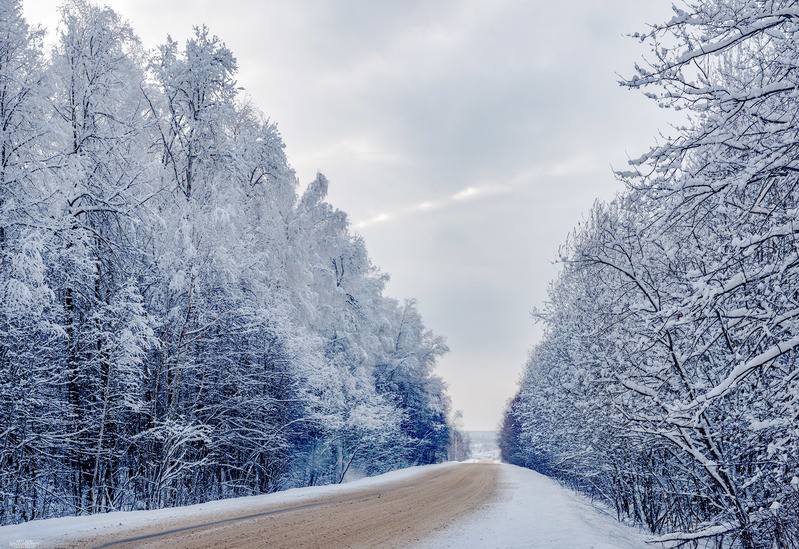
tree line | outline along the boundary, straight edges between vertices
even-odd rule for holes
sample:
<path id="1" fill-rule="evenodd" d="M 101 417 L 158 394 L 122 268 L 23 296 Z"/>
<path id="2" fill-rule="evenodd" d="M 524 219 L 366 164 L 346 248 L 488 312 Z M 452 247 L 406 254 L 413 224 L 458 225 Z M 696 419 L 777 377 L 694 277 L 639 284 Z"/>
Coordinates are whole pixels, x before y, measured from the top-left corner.
<path id="1" fill-rule="evenodd" d="M 433 372 L 437 359 L 448 351 L 445 341 L 425 327 L 414 300 L 400 302 L 382 295 L 388 278 L 371 263 L 362 239 L 350 231 L 347 215 L 325 201 L 329 182 L 320 173 L 301 194 L 277 127 L 243 96 L 236 82 L 237 60 L 221 40 L 200 26 L 183 46 L 170 38 L 154 51 L 145 51 L 130 25 L 111 9 L 82 0 L 68 0 L 63 6 L 55 45 L 46 53 L 41 28 L 31 28 L 22 17 L 20 0 L 0 0 L 0 471 L 0 525 L 53 516 L 169 506 L 343 480 L 349 470 L 367 474 L 445 459 L 453 430 L 445 385 Z"/>
<path id="2" fill-rule="evenodd" d="M 649 47 L 649 57 L 623 85 L 644 92 L 661 106 L 686 114 L 686 122 L 619 175 L 626 189 L 610 203 L 597 203 L 561 249 L 561 270 L 549 289 L 547 304 L 535 314 L 546 326 L 542 340 L 531 350 L 517 395 L 508 402 L 500 436 L 504 459 L 555 477 L 612 505 L 619 517 L 649 528 L 667 546 L 799 547 L 799 165 L 799 4 L 794 0 L 694 0 L 674 8 L 673 18 L 634 36 Z"/>

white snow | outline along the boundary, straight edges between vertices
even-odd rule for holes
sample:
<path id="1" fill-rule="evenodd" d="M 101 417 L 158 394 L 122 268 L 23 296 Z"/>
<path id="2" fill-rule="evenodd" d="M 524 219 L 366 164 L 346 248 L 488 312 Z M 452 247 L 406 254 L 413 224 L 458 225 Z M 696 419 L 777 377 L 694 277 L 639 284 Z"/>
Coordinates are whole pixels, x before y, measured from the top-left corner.
<path id="1" fill-rule="evenodd" d="M 580 495 L 559 485 L 556 481 L 530 470 L 507 464 L 500 464 L 501 470 L 500 493 L 496 499 L 474 513 L 440 530 L 418 545 L 418 549 L 472 548 L 481 549 L 489 547 L 499 549 L 519 548 L 554 549 L 642 549 L 650 546 L 645 533 L 620 523 L 612 516 Z"/>
<path id="2" fill-rule="evenodd" d="M 581 496 L 562 487 L 555 481 L 529 470 L 502 463 L 499 495 L 483 507 L 413 545 L 422 549 L 456 548 L 562 548 L 629 549 L 646 547 L 646 536 L 639 531 L 623 525 Z M 90 516 L 57 518 L 30 522 L 18 525 L 0 527 L 0 548 L 42 548 L 63 543 L 74 538 L 112 533 L 116 529 L 133 527 L 181 518 L 199 517 L 221 512 L 246 512 L 265 504 L 300 504 L 305 500 L 323 495 L 346 492 L 411 478 L 434 467 L 457 467 L 457 462 L 438 465 L 409 468 L 344 484 L 296 489 L 266 495 L 223 500 L 185 507 L 148 511 L 117 512 Z"/>

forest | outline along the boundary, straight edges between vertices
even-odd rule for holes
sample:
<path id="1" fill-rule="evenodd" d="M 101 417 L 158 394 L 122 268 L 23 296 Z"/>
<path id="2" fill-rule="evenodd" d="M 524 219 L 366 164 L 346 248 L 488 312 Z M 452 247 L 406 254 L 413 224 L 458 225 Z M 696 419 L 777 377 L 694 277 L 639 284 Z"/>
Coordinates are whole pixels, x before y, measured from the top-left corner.
<path id="1" fill-rule="evenodd" d="M 617 176 L 624 182 L 624 190 L 608 203 L 598 202 L 561 248 L 559 274 L 549 288 L 547 304 L 534 313 L 546 329 L 542 341 L 531 350 L 516 396 L 508 402 L 500 436 L 504 459 L 550 475 L 610 505 L 620 518 L 648 528 L 667 546 L 767 548 L 799 546 L 799 4 L 794 0 L 695 0 L 675 9 L 672 19 L 635 35 L 649 53 L 622 86 L 642 91 L 660 106 L 683 115 L 685 121 Z"/>
<path id="2" fill-rule="evenodd" d="M 369 474 L 447 459 L 450 439 L 459 440 L 444 383 L 433 371 L 438 358 L 448 351 L 445 340 L 426 328 L 414 300 L 398 301 L 383 295 L 388 278 L 371 263 L 362 239 L 350 230 L 347 215 L 325 201 L 329 183 L 322 174 L 302 188 L 286 157 L 280 133 L 238 87 L 236 57 L 203 25 L 182 45 L 169 38 L 158 48 L 146 52 L 130 25 L 111 9 L 83 0 L 66 1 L 53 47 L 44 46 L 44 31 L 26 24 L 19 0 L 0 0 L 0 399 L 0 525 L 57 516 L 164 507 L 341 481 L 348 473 Z"/>

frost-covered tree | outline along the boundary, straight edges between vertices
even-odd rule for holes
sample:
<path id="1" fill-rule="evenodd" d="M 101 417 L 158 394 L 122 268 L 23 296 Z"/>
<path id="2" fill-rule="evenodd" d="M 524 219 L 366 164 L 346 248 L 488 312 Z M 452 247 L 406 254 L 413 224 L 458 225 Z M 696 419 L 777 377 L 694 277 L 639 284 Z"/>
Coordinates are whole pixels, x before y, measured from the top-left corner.
<path id="1" fill-rule="evenodd" d="M 651 59 L 624 85 L 643 89 L 662 106 L 687 112 L 687 123 L 673 137 L 632 163 L 634 170 L 622 174 L 628 190 L 608 206 L 598 205 L 564 249 L 564 269 L 550 292 L 550 302 L 542 313 L 548 332 L 528 364 L 515 417 L 523 424 L 518 438 L 535 465 L 614 502 L 618 510 L 662 534 L 658 539 L 676 544 L 708 538 L 745 547 L 792 546 L 799 542 L 798 401 L 796 396 L 799 294 L 797 234 L 797 84 L 799 15 L 792 1 L 704 0 L 676 8 L 673 19 L 637 36 L 651 46 Z"/>
<path id="2" fill-rule="evenodd" d="M 52 278 L 64 310 L 65 345 L 63 367 L 67 413 L 76 443 L 70 446 L 67 458 L 74 479 L 72 505 L 87 512 L 113 507 L 116 462 L 128 444 L 116 439 L 115 425 L 124 419 L 113 415 L 119 408 L 110 404 L 118 378 L 132 379 L 139 376 L 143 352 L 138 346 L 120 345 L 114 330 L 121 329 L 119 315 L 129 306 L 129 313 L 140 317 L 130 322 L 148 324 L 145 312 L 127 297 L 135 290 L 141 257 L 130 237 L 137 220 L 136 207 L 153 192 L 148 184 L 146 102 L 142 90 L 144 75 L 140 67 L 138 41 L 129 26 L 112 10 L 77 0 L 63 5 L 59 41 L 54 50 L 49 73 L 52 83 L 52 140 L 56 148 L 53 166 L 53 231 L 57 248 L 53 250 L 54 268 L 61 272 Z M 125 349 L 134 356 L 122 356 Z"/>
<path id="3" fill-rule="evenodd" d="M 198 185 L 207 185 L 220 161 L 228 154 L 228 140 L 225 129 L 233 114 L 237 88 L 234 78 L 237 71 L 236 59 L 228 48 L 204 26 L 194 28 L 194 36 L 187 40 L 185 47 L 181 52 L 176 41 L 168 37 L 167 42 L 159 48 L 152 67 L 163 89 L 166 109 L 165 117 L 166 127 L 163 131 L 163 163 L 174 179 L 177 187 L 189 200 Z M 199 188 L 201 193 L 208 189 Z"/>
<path id="4" fill-rule="evenodd" d="M 21 3 L 13 0 L 3 0 L 0 5 L 3 15 L 0 19 L 0 524 L 13 520 L 38 518 L 46 514 L 46 483 L 59 473 L 47 459 L 48 449 L 58 435 L 63 422 L 57 403 L 59 383 L 53 368 L 60 346 L 60 318 L 47 260 L 48 236 L 40 230 L 46 211 L 43 201 L 48 196 L 46 159 L 48 155 L 47 100 L 48 91 L 43 66 L 42 31 L 30 28 L 21 16 Z"/>
<path id="5" fill-rule="evenodd" d="M 378 390 L 395 400 L 406 415 L 402 426 L 404 434 L 413 444 L 410 457 L 414 462 L 425 463 L 445 459 L 451 429 L 447 419 L 450 409 L 450 403 L 444 396 L 443 381 L 432 373 L 437 359 L 449 350 L 444 340 L 425 328 L 414 300 L 408 300 L 396 308 L 389 348 L 384 362 L 380 364 L 376 372 Z"/>
<path id="6" fill-rule="evenodd" d="M 628 85 L 638 88 L 655 86 L 652 95 L 663 104 L 691 111 L 691 121 L 676 138 L 634 162 L 648 176 L 630 180 L 656 206 L 654 234 L 663 234 L 664 255 L 671 256 L 680 291 L 659 317 L 690 337 L 677 349 L 690 377 L 680 397 L 669 403 L 666 419 L 673 424 L 687 423 L 702 434 L 678 438 L 679 444 L 713 480 L 714 488 L 721 492 L 730 530 L 740 535 L 743 545 L 758 545 L 772 539 L 781 544 L 797 543 L 799 503 L 793 481 L 796 474 L 799 437 L 795 420 L 799 405 L 795 393 L 797 368 L 799 280 L 796 218 L 799 201 L 796 146 L 799 141 L 796 125 L 799 15 L 794 2 L 708 1 L 689 4 L 686 10 L 676 10 L 671 23 L 654 27 L 644 38 L 657 54 L 649 67 L 641 67 Z M 676 48 L 659 49 L 662 41 L 674 41 Z"/>
<path id="7" fill-rule="evenodd" d="M 327 180 L 320 175 L 301 196 L 277 127 L 242 96 L 235 83 L 236 59 L 222 41 L 200 26 L 182 47 L 172 41 L 146 55 L 129 25 L 111 9 L 80 0 L 64 4 L 57 42 L 48 59 L 42 53 L 40 32 L 25 25 L 18 1 L 0 0 L 0 266 L 0 524 L 51 516 L 176 505 L 342 480 L 348 472 L 371 473 L 443 458 L 449 437 L 448 398 L 432 367 L 446 346 L 425 328 L 417 311 L 382 295 L 387 277 L 372 265 L 362 239 L 351 232 L 346 215 L 326 202 Z M 391 388 L 383 382 L 386 364 L 396 364 L 403 373 Z"/>

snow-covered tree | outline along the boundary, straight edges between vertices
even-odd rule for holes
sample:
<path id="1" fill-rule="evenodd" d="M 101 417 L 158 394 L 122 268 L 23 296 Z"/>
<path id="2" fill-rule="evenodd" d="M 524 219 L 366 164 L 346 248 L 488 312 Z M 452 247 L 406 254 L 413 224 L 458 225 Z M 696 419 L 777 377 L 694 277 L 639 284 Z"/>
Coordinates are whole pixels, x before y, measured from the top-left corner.
<path id="1" fill-rule="evenodd" d="M 387 277 L 372 265 L 362 239 L 351 232 L 346 214 L 326 202 L 328 181 L 320 175 L 301 196 L 277 127 L 239 93 L 234 54 L 203 25 L 182 47 L 170 39 L 153 53 L 144 54 L 131 27 L 111 9 L 82 0 L 71 0 L 63 5 L 57 43 L 48 59 L 42 54 L 41 32 L 25 25 L 18 0 L 0 0 L 0 355 L 0 525 L 49 516 L 176 505 L 342 480 L 348 472 L 371 473 L 444 458 L 449 437 L 448 401 L 443 384 L 432 372 L 437 358 L 447 350 L 442 340 L 428 331 L 412 304 L 403 306 L 382 295 Z M 391 387 L 385 383 L 386 364 L 402 372 Z"/>
<path id="2" fill-rule="evenodd" d="M 113 507 L 114 494 L 111 488 L 99 489 L 98 484 L 109 485 L 115 472 L 107 462 L 113 452 L 105 446 L 117 444 L 112 433 L 116 419 L 108 412 L 117 409 L 109 404 L 116 376 L 128 376 L 128 368 L 138 368 L 141 358 L 135 347 L 121 346 L 111 330 L 123 308 L 119 299 L 135 286 L 141 258 L 129 236 L 136 221 L 136 207 L 152 193 L 147 180 L 147 104 L 141 88 L 145 77 L 140 67 L 140 47 L 132 29 L 112 10 L 77 0 L 63 5 L 59 41 L 54 50 L 49 75 L 53 84 L 52 105 L 52 140 L 56 148 L 52 172 L 54 231 L 58 248 L 53 251 L 54 267 L 61 272 L 53 280 L 64 309 L 65 353 L 63 365 L 67 411 L 77 444 L 70 446 L 67 459 L 75 479 L 72 506 L 86 512 Z M 122 349 L 129 349 L 135 356 L 120 356 Z M 104 472 L 109 478 L 98 478 Z"/>
<path id="3" fill-rule="evenodd" d="M 512 418 L 522 423 L 517 439 L 532 464 L 614 502 L 619 512 L 649 526 L 664 542 L 683 543 L 708 538 L 745 547 L 792 546 L 799 542 L 799 499 L 797 474 L 799 401 L 796 396 L 799 294 L 797 234 L 797 86 L 799 14 L 793 1 L 703 0 L 676 7 L 673 19 L 637 36 L 651 46 L 651 57 L 625 85 L 643 89 L 664 107 L 679 109 L 689 115 L 674 137 L 632 162 L 633 170 L 622 173 L 628 189 L 610 205 L 596 205 L 587 223 L 576 231 L 564 250 L 564 268 L 550 291 L 550 302 L 541 315 L 547 326 L 546 337 L 531 356 Z"/>
<path id="4" fill-rule="evenodd" d="M 59 473 L 47 459 L 47 452 L 64 423 L 58 406 L 59 382 L 53 368 L 61 346 L 60 311 L 54 292 L 47 256 L 50 235 L 43 231 L 42 220 L 48 218 L 45 201 L 48 196 L 48 165 L 47 89 L 41 40 L 43 31 L 30 28 L 21 15 L 21 2 L 14 0 L 2 0 L 0 6 L 0 127 L 0 522 L 41 517 L 48 512 L 45 505 L 47 485 Z"/>

